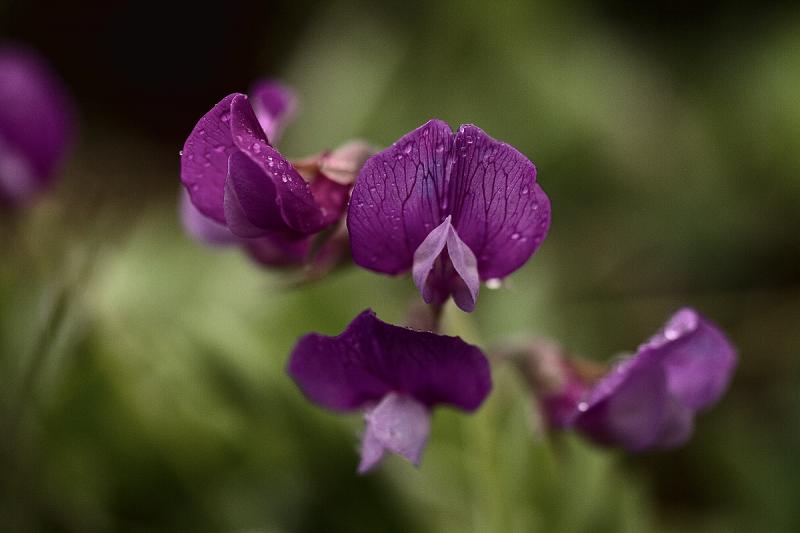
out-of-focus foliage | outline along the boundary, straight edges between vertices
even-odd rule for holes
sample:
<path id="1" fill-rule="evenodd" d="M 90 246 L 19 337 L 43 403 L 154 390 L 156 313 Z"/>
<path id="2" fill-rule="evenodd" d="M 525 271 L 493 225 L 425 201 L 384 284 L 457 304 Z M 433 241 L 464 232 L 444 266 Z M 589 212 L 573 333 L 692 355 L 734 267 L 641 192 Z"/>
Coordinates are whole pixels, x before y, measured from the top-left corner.
<path id="1" fill-rule="evenodd" d="M 0 276 L 1 523 L 11 531 L 297 531 L 788 532 L 800 530 L 796 496 L 800 489 L 800 329 L 800 97 L 800 9 L 795 7 L 658 5 L 628 9 L 614 3 L 440 1 L 415 4 L 345 1 L 260 7 L 257 22 L 240 5 L 219 16 L 221 25 L 242 21 L 250 55 L 206 56 L 209 72 L 229 73 L 228 62 L 241 68 L 227 81 L 207 81 L 218 93 L 201 102 L 187 90 L 182 108 L 164 70 L 140 83 L 144 101 L 104 100 L 86 87 L 105 82 L 98 72 L 71 71 L 79 45 L 53 46 L 59 27 L 42 6 L 0 8 L 0 25 L 15 38 L 42 39 L 84 108 L 81 140 L 61 184 L 30 211 L 3 215 Z M 513 369 L 496 365 L 494 394 L 475 417 L 437 411 L 430 443 L 420 471 L 393 457 L 374 476 L 356 477 L 358 417 L 343 420 L 306 403 L 282 371 L 295 338 L 311 330 L 336 334 L 361 309 L 372 306 L 384 320 L 401 323 L 416 295 L 411 282 L 351 269 L 302 289 L 289 289 L 280 275 L 261 271 L 236 252 L 212 251 L 186 239 L 177 222 L 178 147 L 196 119 L 227 92 L 246 89 L 248 75 L 282 76 L 303 95 L 303 110 L 280 146 L 290 156 L 310 154 L 358 135 L 384 146 L 431 117 L 474 123 L 532 157 L 553 205 L 553 227 L 540 252 L 500 290 L 484 292 L 474 315 L 448 309 L 447 329 L 487 348 L 508 336 L 543 335 L 556 338 L 577 352 L 602 361 L 643 341 L 679 305 L 693 305 L 721 324 L 740 349 L 741 363 L 730 392 L 714 410 L 699 417 L 694 440 L 677 452 L 631 456 L 593 447 L 571 436 L 544 438 L 537 429 L 535 410 Z M 144 74 L 161 66 L 154 47 L 191 65 L 177 72 L 202 82 L 201 62 L 183 39 L 165 40 L 159 12 L 131 7 L 131 21 L 152 20 L 157 47 L 144 26 L 128 32 L 138 40 L 107 77 L 122 85 L 124 68 Z M 156 126 L 126 110 L 150 105 L 166 118 Z M 172 30 L 180 37 L 203 15 L 180 13 Z M 107 24 L 126 35 L 125 9 L 119 7 Z M 225 25 L 217 47 L 243 40 Z M 213 39 L 215 33 L 198 26 L 196 38 Z M 98 34 L 114 49 L 120 37 Z M 12 15 L 26 20 L 14 34 Z"/>

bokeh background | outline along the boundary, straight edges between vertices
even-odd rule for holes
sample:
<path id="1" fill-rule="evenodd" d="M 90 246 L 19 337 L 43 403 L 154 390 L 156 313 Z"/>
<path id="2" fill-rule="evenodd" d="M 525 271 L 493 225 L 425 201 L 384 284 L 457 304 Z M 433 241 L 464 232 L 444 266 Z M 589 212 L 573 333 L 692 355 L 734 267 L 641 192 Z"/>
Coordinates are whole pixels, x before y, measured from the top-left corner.
<path id="1" fill-rule="evenodd" d="M 740 2 L 500 1 L 371 2 L 366 0 L 196 3 L 0 1 L 0 36 L 29 44 L 45 55 L 69 86 L 80 108 L 79 134 L 60 182 L 29 210 L 3 215 L 0 231 L 0 529 L 4 531 L 457 532 L 800 532 L 800 143 L 800 5 Z M 693 305 L 720 323 L 740 349 L 741 362 L 729 393 L 715 409 L 699 418 L 694 439 L 680 451 L 635 455 L 600 449 L 571 436 L 549 438 L 536 431 L 535 410 L 512 369 L 495 368 L 496 391 L 475 417 L 439 410 L 421 471 L 394 457 L 372 476 L 356 477 L 358 416 L 337 417 L 306 403 L 282 371 L 293 341 L 308 330 L 338 333 L 360 309 L 372 307 L 386 320 L 402 322 L 416 294 L 409 279 L 389 279 L 351 267 L 307 288 L 289 289 L 282 274 L 261 270 L 236 251 L 213 251 L 186 238 L 177 220 L 178 152 L 197 119 L 226 94 L 245 90 L 261 76 L 285 78 L 302 95 L 302 110 L 280 146 L 288 156 L 306 155 L 358 136 L 384 146 L 431 117 L 476 124 L 534 159 L 555 213 L 550 235 L 537 255 L 500 290 L 484 291 L 472 316 L 448 309 L 447 329 L 486 347 L 513 336 L 540 335 L 557 339 L 577 353 L 603 361 L 634 348 L 681 305 Z"/>

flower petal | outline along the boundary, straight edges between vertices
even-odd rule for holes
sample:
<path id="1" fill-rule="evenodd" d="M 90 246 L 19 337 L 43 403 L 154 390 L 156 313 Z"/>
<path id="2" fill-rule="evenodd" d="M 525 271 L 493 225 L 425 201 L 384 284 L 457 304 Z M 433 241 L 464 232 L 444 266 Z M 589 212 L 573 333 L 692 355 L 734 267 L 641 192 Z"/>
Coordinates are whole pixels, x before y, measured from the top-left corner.
<path id="1" fill-rule="evenodd" d="M 358 469 L 359 473 L 364 473 L 376 466 L 383 456 L 385 450 L 401 455 L 418 467 L 430 433 L 430 419 L 427 407 L 407 396 L 389 392 L 376 407 L 367 411 L 365 415 L 366 428 L 362 450 L 362 459 Z"/>
<path id="2" fill-rule="evenodd" d="M 181 187 L 179 205 L 181 220 L 184 228 L 189 235 L 198 240 L 212 246 L 222 246 L 234 244 L 239 241 L 227 227 L 204 215 L 195 207 L 185 189 Z"/>
<path id="3" fill-rule="evenodd" d="M 280 215 L 290 229 L 303 234 L 316 233 L 332 222 L 324 215 L 314 199 L 309 185 L 282 155 L 266 142 L 266 138 L 258 125 L 249 103 L 243 98 L 237 98 L 231 102 L 232 124 L 232 136 L 237 148 L 261 169 L 264 177 L 273 183 L 276 193 L 276 201 Z"/>
<path id="4" fill-rule="evenodd" d="M 692 435 L 694 427 L 694 410 L 687 407 L 673 397 L 668 407 L 667 413 L 662 425 L 662 429 L 654 444 L 657 448 L 662 449 L 674 448 L 682 445 L 686 443 Z"/>
<path id="5" fill-rule="evenodd" d="M 448 156 L 453 136 L 450 126 L 439 120 L 432 120 L 401 138 L 391 147 L 371 157 L 364 165 L 355 184 L 348 210 L 347 223 L 351 238 L 351 245 L 354 261 L 362 267 L 388 274 L 398 274 L 411 268 L 415 251 L 433 229 L 440 225 L 443 219 L 442 203 L 445 198 Z"/>
<path id="6" fill-rule="evenodd" d="M 367 310 L 356 317 L 343 333 L 335 338 L 310 333 L 299 340 L 290 358 L 288 372 L 308 398 L 325 407 L 335 410 L 352 410 L 380 400 L 389 392 L 405 393 L 428 408 L 442 402 L 471 412 L 480 405 L 491 389 L 491 379 L 488 361 L 480 350 L 456 337 L 450 337 L 391 325 L 379 320 L 372 311 Z"/>
<path id="7" fill-rule="evenodd" d="M 318 173 L 310 184 L 310 190 L 315 203 L 318 207 L 322 215 L 325 225 L 335 222 L 340 220 L 347 205 L 350 189 L 350 185 L 343 185 L 332 180 L 322 173 Z"/>
<path id="8" fill-rule="evenodd" d="M 243 238 L 253 238 L 263 236 L 271 231 L 288 230 L 288 226 L 282 217 L 276 201 L 276 193 L 274 184 L 264 173 L 258 165 L 242 152 L 233 152 L 229 158 L 228 178 L 225 183 L 224 200 L 225 218 L 227 226 L 233 234 Z"/>
<path id="9" fill-rule="evenodd" d="M 67 150 L 74 128 L 74 111 L 67 89 L 44 60 L 32 51 L 19 47 L 6 45 L 0 47 L 0 152 L 6 153 L 6 158 L 0 153 L 0 199 L 5 196 L 12 201 L 23 201 L 31 197 L 43 187 L 53 175 Z"/>
<path id="10" fill-rule="evenodd" d="M 592 390 L 588 398 L 579 407 L 574 424 L 599 442 L 621 445 L 633 451 L 653 447 L 664 448 L 676 446 L 686 441 L 692 433 L 694 413 L 715 403 L 727 387 L 736 362 L 735 350 L 719 329 L 692 309 L 682 309 L 672 317 L 661 331 L 640 347 L 636 354 L 618 364 Z"/>
<path id="11" fill-rule="evenodd" d="M 480 287 L 480 282 L 475 254 L 460 238 L 455 229 L 451 227 L 447 237 L 447 246 L 449 258 L 458 276 L 451 286 L 451 290 L 455 304 L 464 311 L 469 312 L 474 310 Z"/>
<path id="12" fill-rule="evenodd" d="M 302 265 L 309 254 L 313 237 L 305 236 L 287 235 L 276 231 L 255 239 L 243 239 L 241 243 L 251 258 L 260 264 L 271 267 L 283 267 Z"/>
<path id="13" fill-rule="evenodd" d="M 617 385 L 612 393 L 591 404 L 580 404 L 579 408 L 581 412 L 575 421 L 575 425 L 595 441 L 609 445 L 618 445 L 632 451 L 640 451 L 653 445 L 658 437 L 663 433 L 671 405 L 671 399 L 667 389 L 665 372 L 662 367 L 654 362 L 634 366 Z"/>
<path id="14" fill-rule="evenodd" d="M 296 93 L 289 87 L 279 82 L 272 80 L 261 80 L 252 87 L 250 94 L 252 105 L 256 116 L 261 127 L 266 134 L 269 143 L 273 145 L 277 144 L 285 126 L 295 116 L 298 106 L 298 99 Z"/>
<path id="15" fill-rule="evenodd" d="M 448 236 L 451 229 L 451 218 L 449 215 L 441 224 L 432 230 L 415 251 L 412 269 L 412 277 L 415 284 L 422 295 L 426 303 L 432 303 L 433 297 L 428 279 L 431 275 L 435 264 L 448 242 Z"/>
<path id="16" fill-rule="evenodd" d="M 453 227 L 477 257 L 481 279 L 503 278 L 519 268 L 525 263 L 544 240 L 550 224 L 551 212 L 549 199 L 536 181 L 536 168 L 525 156 L 509 145 L 495 140 L 474 125 L 462 125 L 455 137 L 452 156 L 454 163 L 448 197 L 449 210 L 453 217 Z"/>
<path id="17" fill-rule="evenodd" d="M 237 96 L 244 97 L 239 93 L 234 93 L 224 98 L 199 120 L 187 139 L 181 152 L 181 179 L 190 195 L 192 202 L 201 213 L 221 223 L 225 224 L 225 219 L 223 203 L 224 187 L 228 171 L 228 159 L 231 153 L 237 150 L 231 135 L 231 103 Z"/>
<path id="18" fill-rule="evenodd" d="M 651 340 L 646 350 L 655 350 L 655 356 L 662 358 L 667 372 L 668 386 L 671 394 L 680 400 L 682 404 L 694 410 L 703 409 L 717 402 L 726 389 L 731 378 L 737 359 L 735 349 L 723 333 L 711 322 L 692 309 L 686 308 L 677 312 L 668 322 L 663 330 Z"/>

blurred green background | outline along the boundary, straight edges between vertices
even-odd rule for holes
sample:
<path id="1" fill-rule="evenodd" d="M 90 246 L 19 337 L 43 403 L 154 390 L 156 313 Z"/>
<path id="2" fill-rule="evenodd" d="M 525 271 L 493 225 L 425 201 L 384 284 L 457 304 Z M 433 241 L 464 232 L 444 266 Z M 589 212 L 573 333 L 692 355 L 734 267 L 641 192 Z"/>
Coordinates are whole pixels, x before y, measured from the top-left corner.
<path id="1" fill-rule="evenodd" d="M 0 231 L 0 531 L 449 532 L 800 532 L 800 185 L 800 6 L 757 2 L 529 2 L 446 0 L 431 2 L 230 2 L 214 5 L 155 2 L 41 2 L 0 2 L 0 36 L 29 43 L 46 55 L 71 88 L 81 111 L 80 132 L 60 183 L 29 211 L 3 215 Z M 472 316 L 448 309 L 447 329 L 485 347 L 512 336 L 545 335 L 588 357 L 605 360 L 644 341 L 679 306 L 691 304 L 721 324 L 740 349 L 741 361 L 729 393 L 714 410 L 698 418 L 694 440 L 678 451 L 634 456 L 597 448 L 571 436 L 549 440 L 534 430 L 535 410 L 511 368 L 495 368 L 495 392 L 475 417 L 439 410 L 421 470 L 392 457 L 373 476 L 356 477 L 358 418 L 333 416 L 305 402 L 283 371 L 293 341 L 308 330 L 337 334 L 359 310 L 372 306 L 386 320 L 400 323 L 417 295 L 409 279 L 390 279 L 352 268 L 303 289 L 290 290 L 279 273 L 261 271 L 238 252 L 211 250 L 186 238 L 177 220 L 178 151 L 197 119 L 228 92 L 245 91 L 258 76 L 282 77 L 301 93 L 303 110 L 280 144 L 285 155 L 304 156 L 357 136 L 384 146 L 431 117 L 476 124 L 531 157 L 553 205 L 553 226 L 541 251 L 500 290 L 484 291 Z"/>

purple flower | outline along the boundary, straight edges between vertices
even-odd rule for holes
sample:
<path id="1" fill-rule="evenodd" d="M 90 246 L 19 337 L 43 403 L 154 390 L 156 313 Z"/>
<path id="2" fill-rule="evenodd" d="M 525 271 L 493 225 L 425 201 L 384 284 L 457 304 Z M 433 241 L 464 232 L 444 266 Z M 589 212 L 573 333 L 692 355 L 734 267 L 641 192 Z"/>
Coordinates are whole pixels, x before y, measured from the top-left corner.
<path id="1" fill-rule="evenodd" d="M 427 303 L 443 303 L 451 294 L 459 307 L 466 311 L 474 310 L 481 280 L 504 278 L 522 266 L 541 244 L 549 228 L 551 211 L 548 198 L 536 181 L 536 169 L 530 161 L 513 147 L 493 139 L 474 125 L 462 125 L 455 134 L 444 121 L 431 120 L 368 160 L 362 169 L 354 187 L 347 217 L 353 259 L 359 265 L 378 272 L 394 275 L 412 270 L 414 281 Z"/>
<path id="2" fill-rule="evenodd" d="M 694 310 L 685 308 L 673 315 L 662 330 L 639 348 L 636 354 L 615 365 L 611 371 L 585 392 L 582 400 L 575 405 L 570 425 L 601 444 L 620 446 L 633 451 L 676 447 L 686 442 L 692 434 L 694 415 L 717 402 L 726 389 L 736 364 L 736 352 L 731 343 L 717 327 Z"/>
<path id="3" fill-rule="evenodd" d="M 186 190 L 181 206 L 181 216 L 185 227 L 191 235 L 212 245 L 241 244 L 253 258 L 266 265 L 279 266 L 299 264 L 308 258 L 315 235 L 341 221 L 351 185 L 330 179 L 319 168 L 307 163 L 298 169 L 272 146 L 297 107 L 296 98 L 289 89 L 277 83 L 264 81 L 256 85 L 251 99 L 240 93 L 231 94 L 220 102 L 199 121 L 188 138 L 181 153 L 181 178 Z"/>
<path id="4" fill-rule="evenodd" d="M 62 82 L 41 57 L 26 49 L 7 45 L 0 47 L 0 203 L 13 204 L 22 204 L 32 199 L 51 183 L 66 152 L 73 130 L 74 113 L 72 103 Z"/>
<path id="5" fill-rule="evenodd" d="M 326 408 L 336 411 L 364 410 L 367 427 L 363 437 L 359 472 L 364 473 L 377 465 L 387 451 L 399 454 L 418 466 L 429 434 L 429 413 L 436 405 L 445 404 L 470 412 L 479 407 L 491 389 L 491 376 L 487 359 L 479 349 L 456 338 L 390 325 L 378 319 L 372 311 L 366 310 L 356 317 L 343 333 L 335 337 L 312 334 L 302 337 L 295 347 L 288 365 L 288 372 L 308 399 Z"/>

